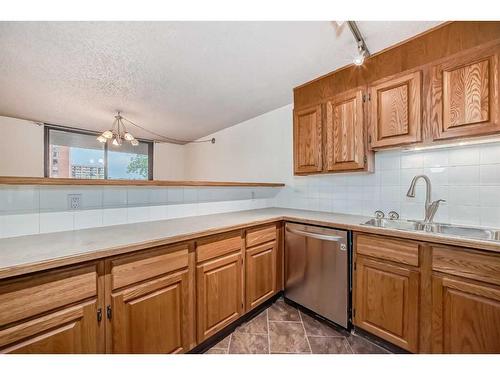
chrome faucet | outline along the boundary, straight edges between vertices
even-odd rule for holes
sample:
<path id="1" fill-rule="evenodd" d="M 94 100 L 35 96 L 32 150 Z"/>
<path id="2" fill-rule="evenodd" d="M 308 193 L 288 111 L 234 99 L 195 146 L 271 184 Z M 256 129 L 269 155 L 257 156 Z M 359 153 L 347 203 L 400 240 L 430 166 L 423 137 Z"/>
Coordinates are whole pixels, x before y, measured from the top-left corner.
<path id="1" fill-rule="evenodd" d="M 445 200 L 441 199 L 436 200 L 431 202 L 431 182 L 427 175 L 418 175 L 413 178 L 407 193 L 407 197 L 415 197 L 415 189 L 417 181 L 421 178 L 426 182 L 426 189 L 425 212 L 425 216 L 424 223 L 430 224 L 432 222 L 441 202 L 445 202 Z"/>

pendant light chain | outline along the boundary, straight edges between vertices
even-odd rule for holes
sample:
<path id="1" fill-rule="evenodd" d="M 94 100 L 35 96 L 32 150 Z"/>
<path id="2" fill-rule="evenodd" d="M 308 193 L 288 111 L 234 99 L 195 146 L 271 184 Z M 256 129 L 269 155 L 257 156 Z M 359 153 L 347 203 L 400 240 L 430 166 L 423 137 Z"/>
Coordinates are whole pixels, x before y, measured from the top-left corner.
<path id="1" fill-rule="evenodd" d="M 118 111 L 112 126 L 111 130 L 107 130 L 97 137 L 97 140 L 102 143 L 109 141 L 115 146 L 121 146 L 124 140 L 129 141 L 134 146 L 138 146 L 139 142 L 131 133 L 127 131 L 126 127 L 122 120 L 124 120 L 130 124 L 148 133 L 160 138 L 165 142 L 180 144 L 195 143 L 205 143 L 209 142 L 213 144 L 215 143 L 215 137 L 207 140 L 201 140 L 193 141 L 183 140 L 167 137 L 161 134 L 151 131 L 140 125 L 135 123 L 128 119 L 122 116 L 120 111 Z"/>
<path id="2" fill-rule="evenodd" d="M 140 129 L 149 133 L 150 134 L 163 139 L 165 142 L 181 144 L 194 143 L 207 143 L 209 142 L 213 144 L 215 143 L 215 138 L 213 138 L 205 140 L 198 140 L 194 141 L 177 139 L 169 137 L 167 137 L 163 135 L 150 130 L 140 125 L 135 123 L 128 119 L 122 116 L 121 118 L 129 123 L 134 126 Z"/>

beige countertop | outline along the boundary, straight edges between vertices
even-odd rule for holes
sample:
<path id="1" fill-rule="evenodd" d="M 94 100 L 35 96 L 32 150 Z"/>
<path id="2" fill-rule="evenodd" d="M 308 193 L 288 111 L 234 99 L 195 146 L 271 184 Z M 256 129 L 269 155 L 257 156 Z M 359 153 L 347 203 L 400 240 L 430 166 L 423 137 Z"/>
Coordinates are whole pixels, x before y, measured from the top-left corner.
<path id="1" fill-rule="evenodd" d="M 362 216 L 277 208 L 261 209 L 159 221 L 128 224 L 71 231 L 0 239 L 0 279 L 23 274 L 110 256 L 143 249 L 148 247 L 174 243 L 199 237 L 271 222 L 281 220 L 293 221 L 377 234 L 382 234 L 411 239 L 480 249 L 500 252 L 500 242 L 470 239 L 454 236 L 371 227 L 359 225 L 370 218 Z"/>

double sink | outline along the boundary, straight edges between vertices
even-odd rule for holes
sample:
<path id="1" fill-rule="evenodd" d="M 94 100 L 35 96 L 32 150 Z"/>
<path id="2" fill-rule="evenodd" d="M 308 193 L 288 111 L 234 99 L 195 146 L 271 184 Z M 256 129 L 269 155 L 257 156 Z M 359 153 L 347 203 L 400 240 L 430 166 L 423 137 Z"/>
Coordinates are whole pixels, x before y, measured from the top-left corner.
<path id="1" fill-rule="evenodd" d="M 380 218 L 373 218 L 362 224 L 375 227 L 411 231 L 416 231 L 456 236 L 474 239 L 496 241 L 500 241 L 500 230 L 496 229 L 463 226 L 439 223 L 426 223 L 422 221 L 402 220 L 395 220 Z"/>

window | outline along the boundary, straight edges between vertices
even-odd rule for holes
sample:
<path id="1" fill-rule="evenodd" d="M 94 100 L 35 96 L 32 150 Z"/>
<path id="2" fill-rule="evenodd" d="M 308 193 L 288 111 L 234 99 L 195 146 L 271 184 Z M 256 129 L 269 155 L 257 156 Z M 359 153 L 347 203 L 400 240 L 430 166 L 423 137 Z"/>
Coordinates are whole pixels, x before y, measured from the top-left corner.
<path id="1" fill-rule="evenodd" d="M 152 180 L 153 160 L 153 143 L 148 141 L 139 141 L 139 146 L 133 146 L 125 142 L 120 146 L 116 147 L 110 144 L 98 142 L 96 138 L 99 134 L 90 132 L 57 127 L 45 126 L 45 177 L 60 178 L 93 179 L 129 179 Z"/>

